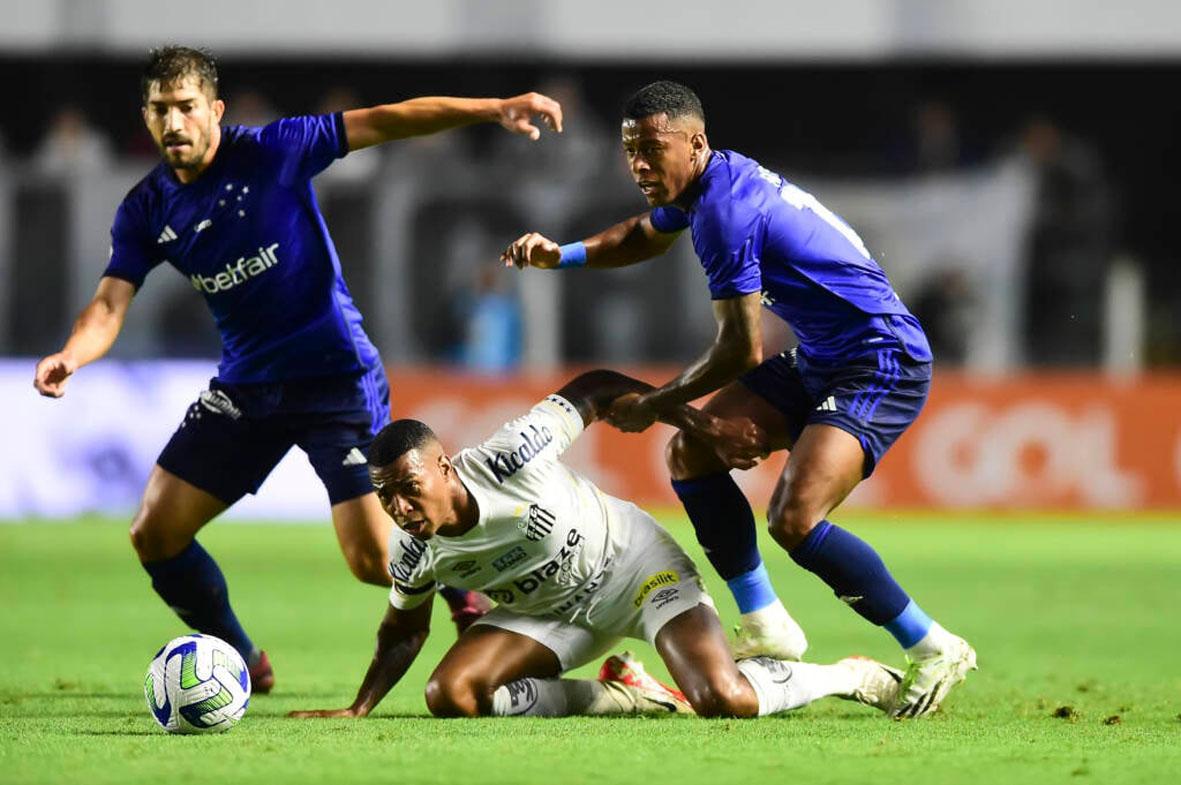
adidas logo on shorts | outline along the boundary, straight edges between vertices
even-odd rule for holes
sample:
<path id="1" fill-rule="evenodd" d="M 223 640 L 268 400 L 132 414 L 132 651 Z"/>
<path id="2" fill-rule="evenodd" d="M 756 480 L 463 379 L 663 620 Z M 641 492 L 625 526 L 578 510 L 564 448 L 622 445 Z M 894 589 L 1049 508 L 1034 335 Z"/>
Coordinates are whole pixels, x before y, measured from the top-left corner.
<path id="1" fill-rule="evenodd" d="M 367 463 L 367 459 L 363 453 L 356 446 L 350 450 L 341 463 L 342 466 L 352 466 L 363 465 Z"/>

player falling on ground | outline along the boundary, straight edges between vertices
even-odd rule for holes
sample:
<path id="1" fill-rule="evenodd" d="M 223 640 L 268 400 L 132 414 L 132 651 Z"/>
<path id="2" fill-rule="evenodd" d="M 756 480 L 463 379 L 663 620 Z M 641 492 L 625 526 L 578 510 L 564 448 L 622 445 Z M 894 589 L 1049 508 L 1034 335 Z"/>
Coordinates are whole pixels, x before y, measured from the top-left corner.
<path id="1" fill-rule="evenodd" d="M 662 255 L 687 227 L 707 276 L 719 331 L 711 348 L 687 369 L 661 388 L 617 401 L 607 419 L 625 431 L 643 431 L 665 410 L 719 389 L 705 410 L 721 417 L 747 416 L 768 433 L 773 448 L 791 451 L 769 505 L 769 531 L 796 563 L 819 576 L 862 617 L 891 631 L 911 661 L 898 716 L 916 716 L 936 710 L 946 693 L 975 666 L 975 653 L 967 643 L 932 621 L 895 581 L 871 546 L 825 518 L 875 466 L 920 410 L 928 393 L 932 359 L 927 339 L 853 229 L 811 195 L 737 152 L 709 149 L 701 101 L 688 87 L 663 80 L 639 90 L 627 103 L 622 128 L 623 146 L 633 177 L 653 209 L 582 241 L 561 246 L 535 232 L 517 239 L 502 256 L 506 263 L 539 267 L 620 267 Z M 759 555 L 752 508 L 710 446 L 682 431 L 669 443 L 668 460 L 674 486 L 714 567 L 727 582 L 743 615 L 736 651 L 799 658 L 807 644 L 802 632 L 777 599 Z M 788 322 L 800 342 L 795 349 L 762 362 L 760 305 Z"/>
<path id="2" fill-rule="evenodd" d="M 791 709 L 832 694 L 886 709 L 893 707 L 902 673 L 868 660 L 852 658 L 833 665 L 789 663 L 763 656 L 735 663 L 713 606 L 689 557 L 655 521 L 636 506 L 606 494 L 558 460 L 561 454 L 620 394 L 651 389 L 648 385 L 607 370 L 582 374 L 479 445 L 449 457 L 429 426 L 414 420 L 398 420 L 379 432 L 369 454 L 370 474 L 379 499 L 393 519 L 390 604 L 377 634 L 377 650 L 353 704 L 349 708 L 292 713 L 298 717 L 367 715 L 408 669 L 427 638 L 433 593 L 439 581 L 482 591 L 500 604 L 461 635 L 432 674 L 425 692 L 428 707 L 435 716 L 625 714 L 689 710 L 705 716 L 752 717 Z M 725 465 L 750 467 L 765 450 L 764 436 L 748 421 L 724 421 L 682 405 L 665 409 L 661 417 L 692 434 Z M 609 658 L 598 681 L 560 679 L 562 673 L 596 659 L 623 636 L 646 640 L 657 648 L 684 695 L 659 684 L 628 656 Z"/>
<path id="3" fill-rule="evenodd" d="M 255 647 L 231 609 L 222 570 L 193 537 L 206 523 L 259 486 L 293 444 L 305 451 L 328 493 L 334 527 L 350 571 L 363 582 L 389 586 L 386 549 L 390 525 L 371 489 L 363 456 L 374 434 L 389 421 L 389 391 L 381 359 L 362 328 L 311 185 L 311 178 L 348 152 L 393 140 L 480 122 L 498 122 L 508 130 L 537 137 L 532 116 L 561 131 L 561 107 L 544 96 L 529 94 L 507 99 L 422 98 L 335 114 L 282 119 L 263 128 L 219 127 L 224 110 L 213 57 L 200 50 L 171 46 L 153 51 L 142 79 L 143 119 L 165 159 L 126 196 L 113 220 L 111 258 L 92 301 L 82 312 L 62 350 L 39 361 L 34 384 L 43 395 L 60 398 L 72 373 L 107 353 L 119 333 L 130 302 L 150 270 L 165 261 L 187 276 L 206 300 L 221 333 L 223 352 L 217 375 L 195 403 L 159 457 L 131 527 L 131 541 L 158 594 L 189 626 L 231 642 L 249 662 L 255 692 L 269 692 L 275 679 L 266 655 Z M 447 592 L 454 616 L 461 628 L 487 608 L 487 600 L 464 592 Z"/>

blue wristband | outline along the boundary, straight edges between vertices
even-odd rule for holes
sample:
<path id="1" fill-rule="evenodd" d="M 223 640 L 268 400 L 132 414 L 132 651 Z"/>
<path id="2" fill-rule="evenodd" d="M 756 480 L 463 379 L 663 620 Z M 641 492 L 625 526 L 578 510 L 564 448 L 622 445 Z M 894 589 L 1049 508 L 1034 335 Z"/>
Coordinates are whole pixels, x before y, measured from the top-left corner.
<path id="1" fill-rule="evenodd" d="M 587 250 L 584 242 L 578 242 L 570 243 L 560 246 L 560 259 L 558 264 L 558 268 L 578 267 L 585 266 L 587 262 Z"/>

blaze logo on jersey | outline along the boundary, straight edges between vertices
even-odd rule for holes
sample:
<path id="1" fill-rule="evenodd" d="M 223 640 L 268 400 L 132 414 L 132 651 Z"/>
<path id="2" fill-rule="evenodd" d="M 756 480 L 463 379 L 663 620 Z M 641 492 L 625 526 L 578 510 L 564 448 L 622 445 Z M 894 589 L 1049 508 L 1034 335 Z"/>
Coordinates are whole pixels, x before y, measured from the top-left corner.
<path id="1" fill-rule="evenodd" d="M 571 529 L 568 533 L 564 544 L 558 553 L 549 561 L 513 582 L 514 586 L 524 594 L 530 594 L 555 575 L 561 572 L 569 572 L 571 562 L 581 548 L 585 537 L 575 529 Z"/>
<path id="2" fill-rule="evenodd" d="M 209 277 L 194 274 L 189 277 L 195 289 L 211 294 L 227 291 L 265 272 L 280 262 L 275 251 L 281 244 L 275 243 L 265 248 L 260 247 L 256 256 L 239 258 L 236 262 L 225 266 L 225 270 Z"/>
<path id="3" fill-rule="evenodd" d="M 529 425 L 529 432 L 520 433 L 523 442 L 520 446 L 508 453 L 498 452 L 494 458 L 485 459 L 485 463 L 492 472 L 498 483 L 502 483 L 518 471 L 544 449 L 554 438 L 550 428 L 543 426 Z"/>
<path id="4" fill-rule="evenodd" d="M 524 531 L 526 538 L 530 541 L 535 542 L 539 541 L 551 532 L 556 520 L 555 516 L 549 511 L 533 503 L 529 508 L 527 517 L 518 523 L 518 528 Z"/>

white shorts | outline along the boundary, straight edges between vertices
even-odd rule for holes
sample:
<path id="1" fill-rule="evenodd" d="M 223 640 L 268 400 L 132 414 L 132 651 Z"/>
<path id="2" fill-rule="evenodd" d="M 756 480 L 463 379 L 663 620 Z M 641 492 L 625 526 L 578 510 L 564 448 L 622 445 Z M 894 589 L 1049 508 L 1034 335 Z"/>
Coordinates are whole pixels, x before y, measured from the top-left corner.
<path id="1" fill-rule="evenodd" d="M 475 623 L 508 630 L 535 640 L 555 653 L 564 672 L 597 659 L 623 638 L 644 640 L 653 645 L 660 629 L 674 617 L 701 604 L 714 607 L 692 560 L 671 537 L 646 513 L 634 505 L 610 498 L 612 525 L 617 526 L 616 539 L 622 544 L 603 577 L 603 584 L 578 611 L 560 615 L 525 615 L 500 605 Z"/>

